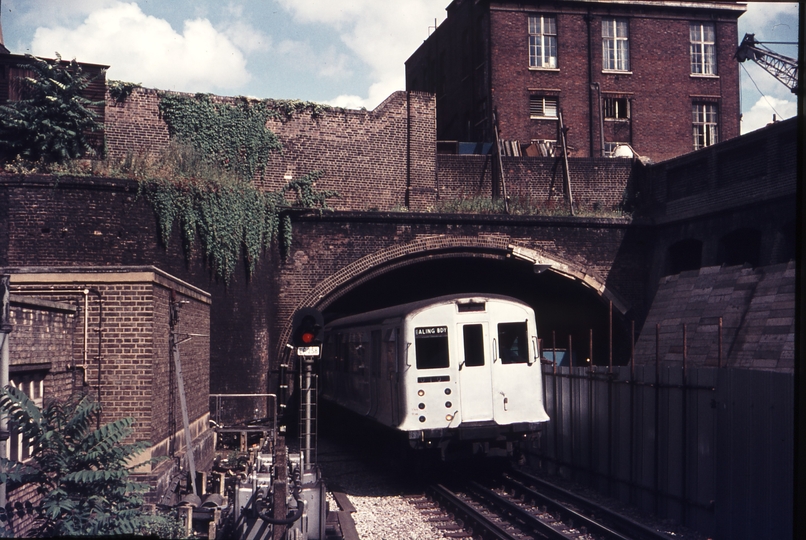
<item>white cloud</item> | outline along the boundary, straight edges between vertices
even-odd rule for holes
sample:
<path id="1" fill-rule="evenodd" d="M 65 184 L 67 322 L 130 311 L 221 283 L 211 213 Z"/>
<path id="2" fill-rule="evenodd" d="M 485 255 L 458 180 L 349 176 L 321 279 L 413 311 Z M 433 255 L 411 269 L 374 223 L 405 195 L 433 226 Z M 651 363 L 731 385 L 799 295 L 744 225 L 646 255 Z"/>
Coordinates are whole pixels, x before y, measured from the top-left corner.
<path id="1" fill-rule="evenodd" d="M 144 14 L 137 4 L 105 0 L 104 7 L 91 12 L 80 25 L 73 27 L 58 26 L 37 28 L 32 43 L 32 54 L 51 57 L 57 50 L 65 59 L 75 58 L 80 61 L 110 65 L 108 78 L 142 83 L 144 86 L 193 92 L 202 92 L 238 88 L 250 79 L 243 54 L 225 34 L 217 31 L 207 19 L 186 20 L 181 34 L 174 30 L 167 21 Z"/>
<path id="2" fill-rule="evenodd" d="M 332 106 L 350 109 L 360 109 L 365 106 L 366 100 L 360 96 L 354 95 L 340 95 L 335 98 L 326 101 L 325 103 Z"/>
<path id="3" fill-rule="evenodd" d="M 225 23 L 221 29 L 222 33 L 228 37 L 232 43 L 245 53 L 249 54 L 253 52 L 267 51 L 271 48 L 272 42 L 271 37 L 256 29 L 250 24 L 246 22 L 238 20 Z"/>
<path id="4" fill-rule="evenodd" d="M 405 73 L 404 62 L 428 36 L 428 27 L 433 24 L 434 19 L 444 20 L 446 0 L 411 0 L 404 2 L 379 2 L 375 0 L 348 0 L 337 2 L 330 0 L 277 0 L 281 5 L 292 14 L 298 22 L 330 25 L 337 30 L 343 43 L 363 62 L 370 68 L 370 78 L 373 82 L 368 90 L 368 95 L 360 100 L 360 105 L 372 109 L 393 92 L 405 89 Z M 329 102 L 341 101 L 355 103 L 356 96 L 340 96 Z"/>
<path id="5" fill-rule="evenodd" d="M 746 32 L 755 34 L 757 39 L 772 41 L 778 36 L 790 35 L 797 32 L 798 22 L 798 4 L 794 2 L 748 2 L 747 11 L 740 17 L 740 23 Z"/>
<path id="6" fill-rule="evenodd" d="M 742 117 L 742 134 L 764 127 L 773 120 L 773 115 L 776 115 L 776 120 L 782 120 L 793 117 L 797 114 L 797 101 L 780 99 L 768 95 L 766 98 L 762 97 L 751 107 L 749 111 L 744 113 Z"/>
<path id="7" fill-rule="evenodd" d="M 349 58 L 345 55 L 338 52 L 334 46 L 329 46 L 324 49 L 315 49 L 308 41 L 284 40 L 275 47 L 276 52 L 285 57 L 294 59 L 294 66 L 306 70 L 311 69 L 316 70 L 318 75 L 330 78 L 348 77 L 352 75 L 352 71 L 348 68 Z"/>

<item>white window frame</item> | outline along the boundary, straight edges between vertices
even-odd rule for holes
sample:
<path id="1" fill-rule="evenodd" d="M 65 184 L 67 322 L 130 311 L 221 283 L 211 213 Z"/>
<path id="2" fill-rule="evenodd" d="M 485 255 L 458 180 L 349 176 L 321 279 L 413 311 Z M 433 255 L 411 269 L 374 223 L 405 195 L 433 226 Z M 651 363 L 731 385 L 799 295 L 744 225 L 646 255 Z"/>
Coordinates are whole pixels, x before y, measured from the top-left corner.
<path id="1" fill-rule="evenodd" d="M 606 96 L 602 96 L 602 112 L 603 118 L 607 121 L 628 121 L 630 118 L 630 106 L 628 98 L 621 96 Z"/>
<path id="2" fill-rule="evenodd" d="M 692 75 L 717 76 L 716 53 L 716 32 L 714 23 L 704 22 L 692 22 L 690 25 L 690 62 Z"/>
<path id="3" fill-rule="evenodd" d="M 528 18 L 529 42 L 529 68 L 558 69 L 557 52 L 557 25 L 555 16 L 541 15 L 530 15 Z"/>
<path id="4" fill-rule="evenodd" d="M 559 101 L 558 97 L 554 96 L 538 95 L 531 95 L 529 101 L 529 107 L 530 119 L 547 119 L 554 120 L 558 119 Z"/>
<path id="5" fill-rule="evenodd" d="M 716 103 L 702 102 L 696 102 L 692 104 L 693 142 L 694 150 L 698 150 L 715 144 L 719 142 L 719 108 Z"/>
<path id="6" fill-rule="evenodd" d="M 547 156 L 545 157 L 555 157 L 557 154 L 557 139 L 531 139 L 530 144 L 534 144 L 546 152 Z"/>
<path id="7" fill-rule="evenodd" d="M 34 373 L 28 374 L 11 375 L 9 382 L 10 385 L 22 391 L 41 409 L 43 405 L 44 381 L 44 374 L 39 374 Z M 6 445 L 5 456 L 6 459 L 25 462 L 30 460 L 33 448 L 29 441 L 24 440 L 22 434 L 13 429 L 13 425 L 10 421 L 9 425 L 10 431 L 10 435 Z"/>
<path id="8" fill-rule="evenodd" d="M 603 71 L 609 71 L 630 72 L 629 34 L 629 20 L 625 18 L 602 18 L 602 42 L 603 64 Z"/>

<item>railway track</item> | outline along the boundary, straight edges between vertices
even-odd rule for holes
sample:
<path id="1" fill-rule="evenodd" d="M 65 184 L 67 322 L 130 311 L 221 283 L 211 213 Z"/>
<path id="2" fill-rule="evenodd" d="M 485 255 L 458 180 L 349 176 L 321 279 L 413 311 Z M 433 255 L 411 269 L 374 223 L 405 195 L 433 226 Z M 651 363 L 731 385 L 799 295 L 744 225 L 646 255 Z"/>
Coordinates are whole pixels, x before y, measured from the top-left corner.
<path id="1" fill-rule="evenodd" d="M 425 498 L 414 502 L 421 510 L 432 514 L 435 521 L 445 522 L 446 536 L 458 538 L 467 537 L 485 540 L 561 539 L 596 540 L 670 540 L 670 536 L 644 526 L 588 500 L 524 473 L 510 470 L 483 481 L 453 481 L 429 486 Z"/>

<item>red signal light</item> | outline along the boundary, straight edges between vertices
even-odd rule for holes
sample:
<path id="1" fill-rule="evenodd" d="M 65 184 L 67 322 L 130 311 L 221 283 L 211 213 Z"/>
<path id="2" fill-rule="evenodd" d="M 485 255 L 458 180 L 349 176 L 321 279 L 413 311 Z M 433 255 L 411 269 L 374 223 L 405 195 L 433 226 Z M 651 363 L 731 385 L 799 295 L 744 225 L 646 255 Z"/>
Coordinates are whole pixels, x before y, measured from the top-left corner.
<path id="1" fill-rule="evenodd" d="M 308 344 L 313 342 L 316 335 L 310 332 L 306 332 L 301 335 L 301 339 L 304 343 Z"/>

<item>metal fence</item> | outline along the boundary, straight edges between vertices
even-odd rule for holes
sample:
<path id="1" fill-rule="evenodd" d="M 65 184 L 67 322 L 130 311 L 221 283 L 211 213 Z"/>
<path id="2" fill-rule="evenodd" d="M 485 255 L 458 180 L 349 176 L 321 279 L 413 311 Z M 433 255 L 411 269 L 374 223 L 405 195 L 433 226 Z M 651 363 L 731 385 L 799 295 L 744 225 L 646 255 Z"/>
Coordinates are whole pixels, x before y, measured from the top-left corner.
<path id="1" fill-rule="evenodd" d="M 794 381 L 793 374 L 721 368 L 643 367 L 556 367 L 544 365 L 544 399 L 550 420 L 535 452 L 539 462 L 550 470 L 575 477 L 605 493 L 664 518 L 674 519 L 717 540 L 732 539 L 790 539 L 793 516 L 793 433 Z"/>

